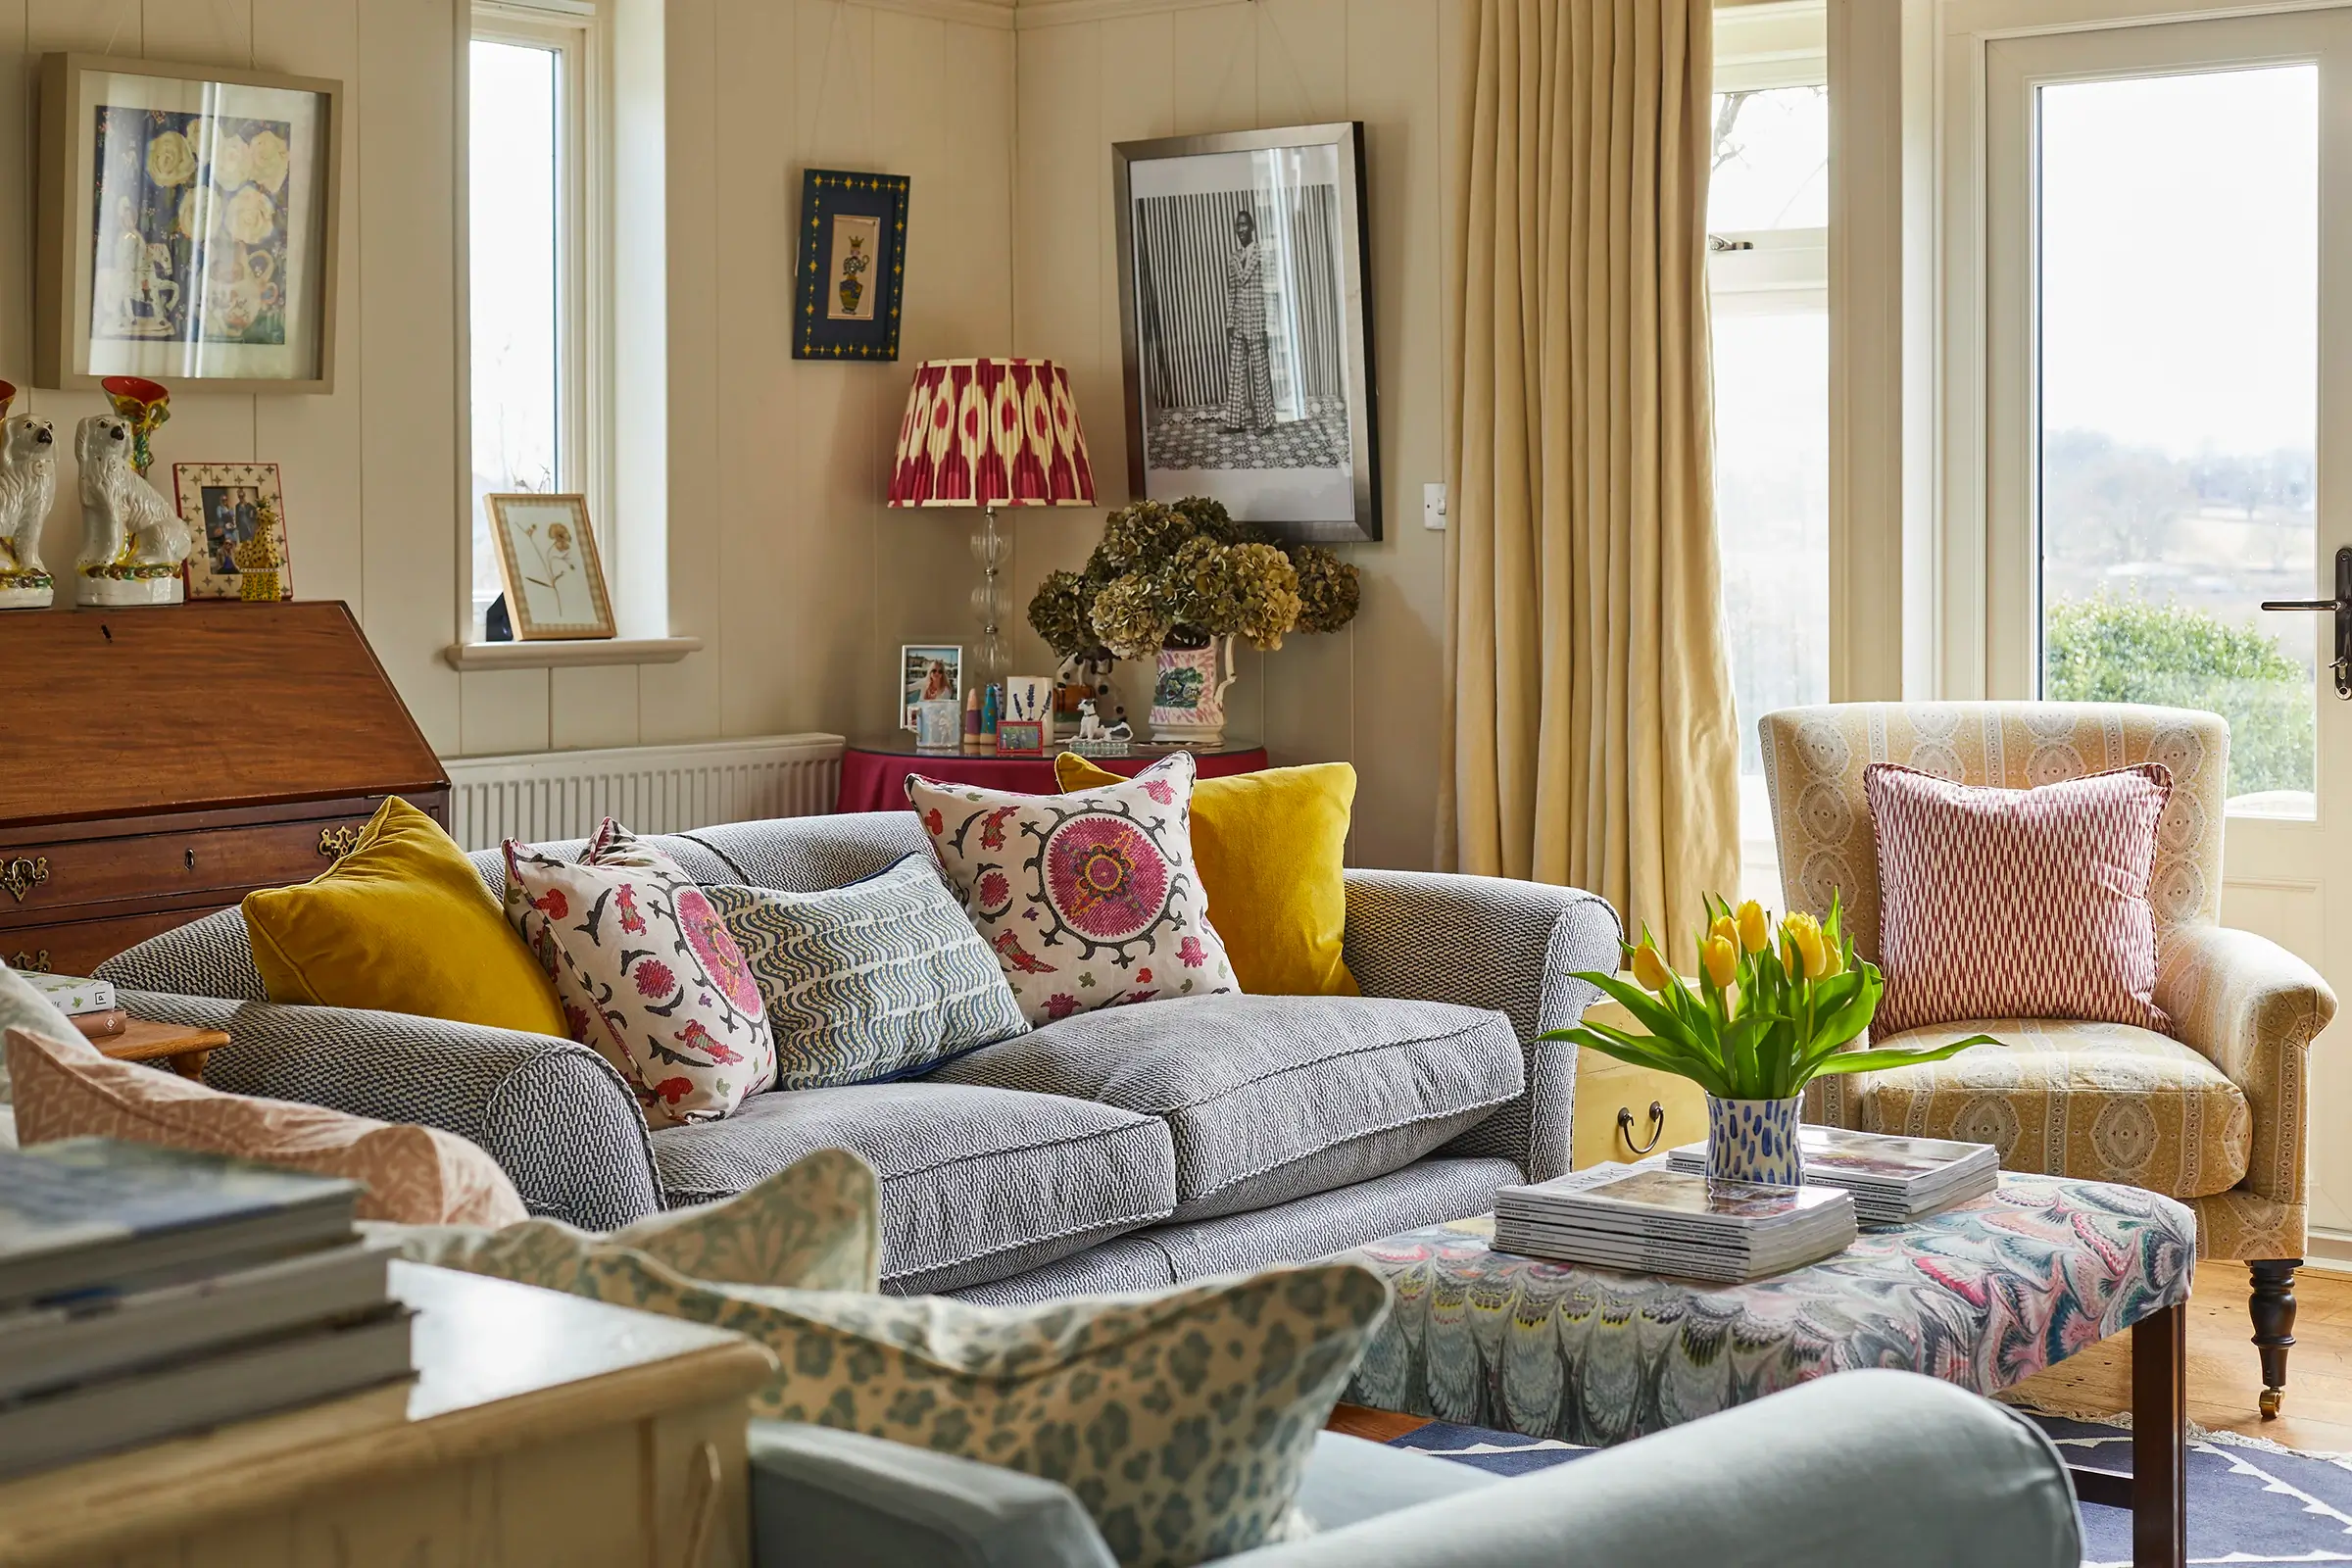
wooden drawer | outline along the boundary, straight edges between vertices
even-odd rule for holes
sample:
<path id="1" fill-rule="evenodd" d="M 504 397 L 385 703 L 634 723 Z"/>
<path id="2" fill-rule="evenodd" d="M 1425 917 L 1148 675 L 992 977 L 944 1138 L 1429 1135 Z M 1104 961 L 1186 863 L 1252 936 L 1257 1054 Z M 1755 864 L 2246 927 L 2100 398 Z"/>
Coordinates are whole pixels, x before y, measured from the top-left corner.
<path id="1" fill-rule="evenodd" d="M 0 930 L 0 957 L 14 968 L 89 977 L 103 961 L 142 941 L 233 904 L 233 899 L 217 904 L 198 902 L 184 908 L 146 911 L 110 918 L 72 921 Z"/>
<path id="2" fill-rule="evenodd" d="M 1630 1161 L 1706 1138 L 1705 1092 L 1689 1079 L 1631 1066 L 1592 1051 L 1580 1051 L 1573 1120 L 1572 1167 L 1579 1169 L 1607 1160 Z"/>
<path id="3" fill-rule="evenodd" d="M 312 878 L 345 853 L 368 818 L 362 814 L 122 837 L 88 838 L 0 847 L 0 932 L 30 923 L 105 912 L 89 906 L 122 899 L 177 901 L 186 895 L 296 883 Z"/>

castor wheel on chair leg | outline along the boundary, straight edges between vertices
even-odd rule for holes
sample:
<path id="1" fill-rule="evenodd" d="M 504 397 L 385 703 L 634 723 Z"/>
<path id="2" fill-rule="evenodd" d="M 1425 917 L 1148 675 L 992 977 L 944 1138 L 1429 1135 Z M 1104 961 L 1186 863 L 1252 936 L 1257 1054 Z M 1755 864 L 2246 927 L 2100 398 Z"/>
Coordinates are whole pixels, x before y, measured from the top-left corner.
<path id="1" fill-rule="evenodd" d="M 2261 1419 L 2268 1420 L 2277 1418 L 2279 1412 L 2283 1390 L 2277 1388 L 2265 1388 L 2261 1393 L 2259 1398 L 2259 1406 Z"/>

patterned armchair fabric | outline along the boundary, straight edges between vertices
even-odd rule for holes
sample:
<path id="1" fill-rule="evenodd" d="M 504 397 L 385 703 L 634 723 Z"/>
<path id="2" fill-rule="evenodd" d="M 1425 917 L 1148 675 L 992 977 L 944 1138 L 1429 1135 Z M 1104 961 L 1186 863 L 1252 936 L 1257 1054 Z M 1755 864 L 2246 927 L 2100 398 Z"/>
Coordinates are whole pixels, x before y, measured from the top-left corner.
<path id="1" fill-rule="evenodd" d="M 2200 1256 L 2260 1259 L 2301 1256 L 2305 1239 L 2305 1076 L 2309 1044 L 2334 1013 L 2333 994 L 2309 966 L 2262 937 L 2219 926 L 2229 743 L 2227 722 L 2210 712 L 2124 705 L 1978 703 L 1926 705 L 1849 704 L 1789 709 L 1766 715 L 1759 725 L 1787 905 L 1824 914 L 1836 890 L 1859 952 L 1876 956 L 1880 905 L 1876 844 L 1861 779 L 1870 762 L 1892 761 L 1965 783 L 2020 789 L 2153 760 L 2171 770 L 2174 791 L 2160 824 L 2150 891 L 2158 941 L 2158 1002 L 2179 1044 L 2125 1026 L 1987 1019 L 1968 1026 L 2016 1041 L 2032 1058 L 1983 1047 L 1932 1066 L 1816 1081 L 1808 1111 L 1838 1124 L 1976 1137 L 2000 1145 L 2004 1166 L 2130 1182 L 2189 1198 L 2197 1214 Z M 1948 1030 L 1920 1030 L 1894 1039 L 1922 1041 Z"/>

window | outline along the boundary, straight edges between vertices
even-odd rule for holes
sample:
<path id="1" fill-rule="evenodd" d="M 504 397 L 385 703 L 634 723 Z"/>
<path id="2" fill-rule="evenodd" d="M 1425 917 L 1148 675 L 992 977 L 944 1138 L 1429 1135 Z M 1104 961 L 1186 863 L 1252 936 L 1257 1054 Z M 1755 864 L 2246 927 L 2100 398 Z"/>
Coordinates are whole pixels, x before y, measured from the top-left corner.
<path id="1" fill-rule="evenodd" d="M 1726 640 L 1741 740 L 1741 893 L 1778 903 L 1780 886 L 1756 723 L 1765 711 L 1829 700 L 1829 345 L 1827 300 L 1828 100 L 1817 12 L 1808 37 L 1771 39 L 1781 47 L 1726 56 L 1746 40 L 1726 17 L 1719 25 L 1713 161 L 1708 213 L 1716 437 L 1715 489 Z"/>
<path id="2" fill-rule="evenodd" d="M 468 61 L 471 518 L 470 636 L 480 637 L 484 613 L 502 587 L 484 498 L 498 492 L 585 492 L 600 533 L 609 533 L 602 451 L 597 295 L 603 247 L 596 242 L 596 133 L 603 110 L 596 8 L 566 0 L 544 0 L 540 5 L 477 6 Z"/>
<path id="3" fill-rule="evenodd" d="M 2049 699 L 2144 702 L 2217 710 L 2231 721 L 2230 809 L 2238 815 L 2313 816 L 2318 617 L 2264 615 L 2262 600 L 2311 598 L 2317 530 L 2321 95 L 2316 65 L 2294 64 L 2040 83 L 2037 92 L 2037 550 L 2041 694 Z"/>

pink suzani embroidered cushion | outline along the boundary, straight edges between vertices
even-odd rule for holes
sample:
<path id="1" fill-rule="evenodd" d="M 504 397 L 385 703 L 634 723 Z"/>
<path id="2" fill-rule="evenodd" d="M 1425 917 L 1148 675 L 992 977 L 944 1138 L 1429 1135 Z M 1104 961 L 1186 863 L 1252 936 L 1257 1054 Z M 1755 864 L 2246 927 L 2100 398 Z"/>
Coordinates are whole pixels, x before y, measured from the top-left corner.
<path id="1" fill-rule="evenodd" d="M 1192 851 L 1189 813 L 1197 767 L 1189 754 L 1177 753 L 1115 785 L 1060 796 L 1033 796 L 956 786 L 909 775 L 906 790 L 970 920 L 994 950 L 1025 1017 L 1037 1024 L 1104 1006 L 1238 990 L 1224 948 L 1210 922 Z"/>
<path id="2" fill-rule="evenodd" d="M 606 817 L 578 864 L 565 863 L 508 840 L 506 914 L 554 982 L 571 1038 L 596 1050 L 631 1084 L 651 1125 L 659 1127 L 724 1118 L 749 1095 L 771 1087 L 777 1074 L 774 1048 L 761 998 L 745 956 L 702 889 L 669 858 Z"/>
<path id="3" fill-rule="evenodd" d="M 2022 791 L 1964 785 L 1894 764 L 1867 766 L 1864 780 L 1876 836 L 1882 899 L 1879 964 L 1886 987 L 1872 1030 L 1877 1037 L 1946 1021 L 2004 1017 L 2107 1021 L 2164 1031 L 2169 1021 L 2155 1004 L 2156 938 L 2149 890 L 2157 827 L 2172 791 L 2170 770 L 2150 762 Z"/>

